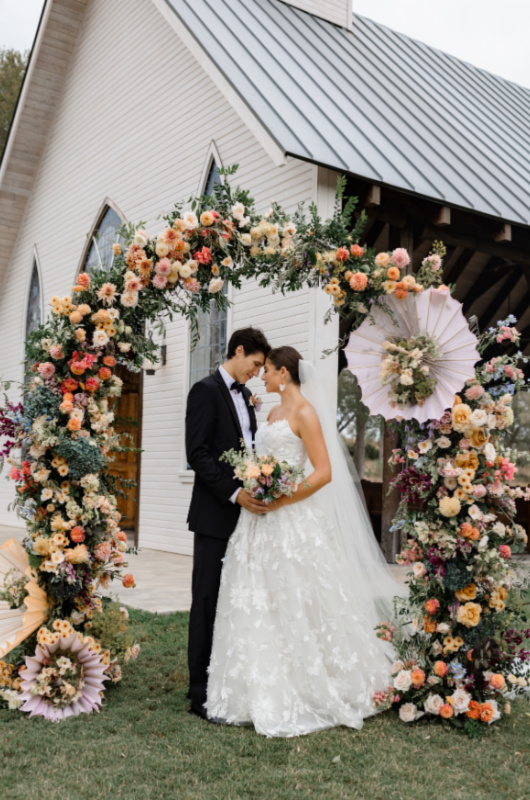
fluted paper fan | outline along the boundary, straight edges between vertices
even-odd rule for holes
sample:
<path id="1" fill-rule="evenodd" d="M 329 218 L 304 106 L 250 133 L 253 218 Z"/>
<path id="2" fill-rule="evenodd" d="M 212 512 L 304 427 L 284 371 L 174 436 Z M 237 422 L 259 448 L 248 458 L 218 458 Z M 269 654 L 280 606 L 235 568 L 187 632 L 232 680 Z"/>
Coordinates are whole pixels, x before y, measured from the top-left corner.
<path id="1" fill-rule="evenodd" d="M 0 602 L 0 659 L 6 655 L 23 641 L 41 625 L 47 617 L 48 605 L 45 591 L 38 586 L 36 578 L 29 565 L 27 554 L 21 544 L 12 538 L 6 542 L 0 549 L 0 586 L 3 585 L 6 574 L 15 567 L 28 579 L 25 588 L 28 593 L 24 601 L 24 605 L 16 609 L 11 609 L 8 602 Z"/>
<path id="2" fill-rule="evenodd" d="M 475 376 L 474 364 L 481 359 L 476 348 L 477 340 L 463 314 L 461 303 L 452 298 L 448 291 L 433 288 L 417 294 L 409 294 L 403 301 L 391 296 L 385 300 L 394 313 L 397 325 L 387 313 L 376 307 L 371 315 L 373 322 L 367 317 L 356 331 L 352 332 L 345 350 L 349 369 L 355 375 L 362 390 L 362 401 L 369 409 L 371 415 L 382 414 L 386 420 L 399 417 L 425 422 L 430 419 L 439 419 L 447 408 L 453 405 L 454 395 L 460 392 L 466 381 Z M 425 333 L 437 341 L 441 354 L 430 367 L 431 375 L 436 378 L 437 384 L 433 394 L 425 400 L 424 405 L 406 405 L 403 409 L 390 403 L 389 386 L 382 386 L 380 373 L 382 362 L 387 353 L 383 346 L 384 342 L 395 337 L 407 338 Z"/>

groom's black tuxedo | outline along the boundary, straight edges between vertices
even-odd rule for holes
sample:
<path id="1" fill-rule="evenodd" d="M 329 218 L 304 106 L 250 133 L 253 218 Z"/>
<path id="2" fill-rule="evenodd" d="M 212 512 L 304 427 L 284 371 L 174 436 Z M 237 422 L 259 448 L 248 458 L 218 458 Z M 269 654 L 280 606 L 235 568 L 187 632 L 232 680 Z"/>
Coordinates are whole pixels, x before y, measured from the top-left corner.
<path id="1" fill-rule="evenodd" d="M 195 712 L 204 716 L 203 705 L 206 701 L 207 673 L 212 648 L 213 632 L 222 565 L 230 535 L 235 530 L 241 507 L 229 500 L 241 483 L 234 479 L 233 468 L 219 459 L 223 452 L 232 449 L 240 449 L 243 436 L 238 414 L 231 393 L 218 369 L 214 374 L 196 383 L 189 392 L 186 415 L 186 448 L 188 463 L 195 472 L 195 479 L 188 517 L 189 529 L 194 532 L 194 555 L 192 585 L 192 602 L 189 627 L 188 658 L 190 677 L 189 695 Z M 252 439 L 256 430 L 256 418 L 254 408 L 250 403 L 251 391 L 243 386 L 242 392 L 248 410 Z"/>
<path id="2" fill-rule="evenodd" d="M 195 480 L 188 518 L 189 530 L 220 538 L 227 539 L 235 528 L 240 512 L 240 506 L 231 502 L 230 498 L 241 483 L 234 479 L 233 467 L 219 459 L 223 452 L 232 449 L 240 449 L 243 436 L 237 412 L 229 390 L 218 369 L 214 374 L 196 383 L 189 392 L 186 416 L 186 448 L 188 463 L 195 472 Z M 242 390 L 248 408 L 253 439 L 256 429 L 256 415 L 250 402 L 251 392 L 244 386 Z"/>

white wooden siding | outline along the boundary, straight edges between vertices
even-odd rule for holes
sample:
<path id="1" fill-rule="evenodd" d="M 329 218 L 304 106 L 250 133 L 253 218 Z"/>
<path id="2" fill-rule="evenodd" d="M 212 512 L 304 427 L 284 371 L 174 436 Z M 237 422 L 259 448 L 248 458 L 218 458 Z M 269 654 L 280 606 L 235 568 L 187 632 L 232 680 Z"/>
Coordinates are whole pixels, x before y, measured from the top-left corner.
<path id="1" fill-rule="evenodd" d="M 52 294 L 69 294 L 95 214 L 105 197 L 110 197 L 130 220 L 145 220 L 151 233 L 159 229 L 158 215 L 195 192 L 212 137 L 224 164 L 240 163 L 240 169 L 234 180 L 252 192 L 259 208 L 265 212 L 273 199 L 294 210 L 297 202 L 316 198 L 317 167 L 289 158 L 283 166 L 277 166 L 150 0 L 91 1 L 71 61 L 65 86 L 19 232 L 14 255 L 4 275 L 0 297 L 0 324 L 3 346 L 0 356 L 0 376 L 21 379 L 26 295 L 35 245 L 38 249 L 46 310 Z M 191 489 L 190 476 L 183 472 L 185 464 L 183 433 L 189 366 L 187 325 L 179 319 L 167 327 L 167 364 L 153 376 L 144 376 L 143 431 L 140 494 L 140 546 L 187 554 L 192 552 L 192 537 L 185 524 Z M 249 324 L 261 325 L 273 344 L 290 343 L 308 357 L 315 356 L 314 294 L 306 290 L 284 297 L 249 282 L 234 294 L 234 308 L 229 317 L 230 330 Z M 0 480 L 0 524 L 18 524 L 7 510 L 13 486 Z M 261 394 L 260 381 L 251 386 Z"/>

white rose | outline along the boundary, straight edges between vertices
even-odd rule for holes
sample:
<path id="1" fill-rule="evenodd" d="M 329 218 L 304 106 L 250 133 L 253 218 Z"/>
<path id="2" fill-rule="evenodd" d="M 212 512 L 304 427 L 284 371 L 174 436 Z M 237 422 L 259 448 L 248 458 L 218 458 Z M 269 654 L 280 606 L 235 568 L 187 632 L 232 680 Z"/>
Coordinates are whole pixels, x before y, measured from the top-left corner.
<path id="1" fill-rule="evenodd" d="M 443 623 L 443 622 L 437 624 L 436 630 L 438 633 L 442 633 L 444 634 L 449 632 L 450 628 L 448 624 L 449 623 Z"/>
<path id="2" fill-rule="evenodd" d="M 126 342 L 119 342 L 118 345 L 120 352 L 125 353 L 129 352 L 131 348 L 131 344 Z"/>
<path id="3" fill-rule="evenodd" d="M 455 690 L 455 691 L 451 697 L 452 704 L 454 711 L 455 715 L 457 715 L 465 712 L 468 710 L 471 699 L 471 695 L 463 689 L 460 688 Z"/>
<path id="4" fill-rule="evenodd" d="M 425 566 L 422 562 L 414 562 L 412 566 L 412 571 L 415 578 L 420 578 L 427 574 L 427 570 Z"/>
<path id="5" fill-rule="evenodd" d="M 394 662 L 391 670 L 392 674 L 398 673 L 404 670 L 404 666 L 403 662 L 399 661 Z"/>
<path id="6" fill-rule="evenodd" d="M 133 242 L 143 248 L 148 244 L 149 238 L 146 232 L 141 229 L 136 230 L 134 235 Z"/>
<path id="7" fill-rule="evenodd" d="M 121 304 L 127 307 L 135 307 L 138 302 L 138 292 L 131 291 L 122 293 L 121 298 Z"/>
<path id="8" fill-rule="evenodd" d="M 468 515 L 474 520 L 479 520 L 483 517 L 483 513 L 480 509 L 476 504 L 474 504 L 469 507 L 468 511 Z"/>
<path id="9" fill-rule="evenodd" d="M 449 448 L 451 445 L 451 440 L 446 436 L 440 436 L 436 441 L 436 443 L 440 448 L 445 449 Z"/>
<path id="10" fill-rule="evenodd" d="M 419 449 L 421 453 L 425 453 L 429 452 L 432 448 L 432 443 L 429 439 L 421 441 L 418 445 L 418 449 Z"/>
<path id="11" fill-rule="evenodd" d="M 429 694 L 424 702 L 424 707 L 425 711 L 431 714 L 439 715 L 440 707 L 446 703 L 443 697 L 437 694 Z"/>
<path id="12" fill-rule="evenodd" d="M 183 213 L 182 218 L 185 224 L 187 230 L 193 230 L 197 228 L 199 223 L 196 214 L 190 211 Z"/>
<path id="13" fill-rule="evenodd" d="M 485 411 L 481 409 L 477 409 L 472 412 L 470 419 L 470 424 L 473 429 L 478 429 L 482 427 L 486 424 L 487 420 L 487 415 Z"/>
<path id="14" fill-rule="evenodd" d="M 246 233 L 242 234 L 241 239 L 242 243 L 246 246 L 251 246 L 252 242 L 252 240 L 250 234 Z"/>
<path id="15" fill-rule="evenodd" d="M 489 541 L 489 537 L 485 534 L 480 540 L 478 544 L 478 549 L 481 550 L 485 550 L 487 546 Z"/>
<path id="16" fill-rule="evenodd" d="M 450 477 L 445 477 L 444 479 L 444 483 L 445 487 L 452 491 L 457 488 L 458 483 L 456 478 Z"/>
<path id="17" fill-rule="evenodd" d="M 394 677 L 394 686 L 398 691 L 405 692 L 409 689 L 412 684 L 411 673 L 407 670 L 402 670 Z"/>
<path id="18" fill-rule="evenodd" d="M 224 281 L 220 278 L 212 278 L 209 284 L 209 292 L 211 293 L 215 293 L 219 292 L 222 288 L 224 284 Z"/>
<path id="19" fill-rule="evenodd" d="M 501 538 L 505 536 L 506 531 L 506 527 L 505 526 L 502 522 L 498 521 L 493 525 L 492 531 L 493 530 L 498 536 L 502 537 Z"/>
<path id="20" fill-rule="evenodd" d="M 488 462 L 494 462 L 496 457 L 496 451 L 494 445 L 489 441 L 484 447 L 483 451 L 485 458 Z"/>
<path id="21" fill-rule="evenodd" d="M 492 706 L 494 712 L 491 719 L 488 724 L 491 724 L 501 718 L 501 714 L 497 701 L 493 700 L 494 699 L 490 699 L 486 701 Z"/>
<path id="22" fill-rule="evenodd" d="M 245 215 L 245 207 L 243 203 L 238 202 L 232 206 L 231 210 L 234 217 L 239 220 L 243 219 Z"/>
<path id="23" fill-rule="evenodd" d="M 487 417 L 486 426 L 487 424 L 488 429 L 494 429 L 496 426 L 496 419 L 495 414 L 489 414 Z"/>
<path id="24" fill-rule="evenodd" d="M 103 347 L 109 342 L 109 338 L 106 332 L 101 329 L 97 329 L 99 330 L 94 331 L 93 338 L 93 347 Z"/>
<path id="25" fill-rule="evenodd" d="M 412 722 L 418 719 L 425 714 L 423 712 L 419 711 L 417 707 L 414 703 L 407 703 L 400 707 L 399 716 L 402 721 L 407 723 Z"/>
<path id="26" fill-rule="evenodd" d="M 439 683 L 440 683 L 440 678 L 434 675 L 432 675 L 427 678 L 427 684 L 431 686 L 433 686 Z M 440 646 L 440 650 L 441 652 L 442 648 L 439 642 L 436 643 Z"/>

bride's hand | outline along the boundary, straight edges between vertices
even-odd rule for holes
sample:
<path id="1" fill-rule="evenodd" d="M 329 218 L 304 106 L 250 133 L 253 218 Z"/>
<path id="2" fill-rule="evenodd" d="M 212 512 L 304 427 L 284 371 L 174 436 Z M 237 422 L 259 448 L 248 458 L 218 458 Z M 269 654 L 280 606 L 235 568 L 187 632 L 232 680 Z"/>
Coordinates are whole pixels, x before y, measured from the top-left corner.
<path id="1" fill-rule="evenodd" d="M 262 501 L 256 499 L 243 489 L 241 489 L 236 498 L 236 503 L 237 503 L 252 513 L 259 514 L 267 513 L 270 509 L 270 507 Z"/>

